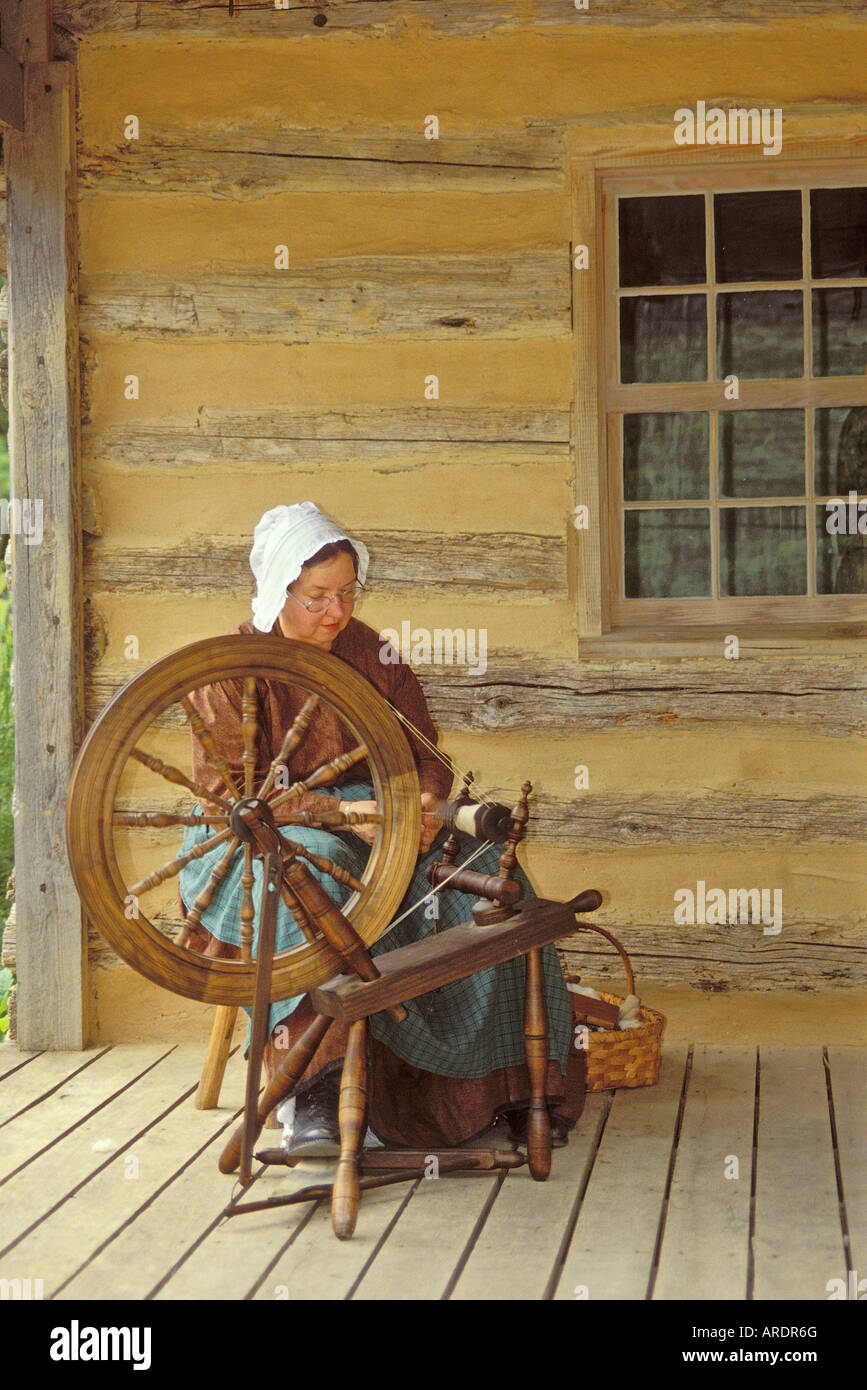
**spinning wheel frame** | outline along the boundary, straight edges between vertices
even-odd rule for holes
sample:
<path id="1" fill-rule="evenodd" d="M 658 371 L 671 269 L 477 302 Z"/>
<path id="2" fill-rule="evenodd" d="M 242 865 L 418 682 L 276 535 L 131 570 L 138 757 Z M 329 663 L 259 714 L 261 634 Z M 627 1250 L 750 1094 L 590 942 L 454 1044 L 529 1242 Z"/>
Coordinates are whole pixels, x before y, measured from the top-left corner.
<path id="1" fill-rule="evenodd" d="M 153 982 L 191 999 L 227 1005 L 250 1004 L 255 990 L 255 961 L 235 961 L 206 957 L 176 945 L 142 914 L 130 921 L 123 910 L 129 891 L 118 866 L 113 836 L 115 799 L 124 767 L 142 735 L 164 710 L 201 686 L 246 677 L 279 681 L 323 698 L 365 747 L 381 822 L 361 880 L 361 891 L 355 891 L 341 910 L 368 947 L 384 932 L 404 896 L 417 859 L 420 825 L 419 785 L 415 765 L 403 731 L 378 692 L 356 670 L 307 644 L 276 637 L 238 636 L 200 640 L 154 663 L 115 696 L 91 728 L 75 762 L 67 803 L 67 844 L 73 876 L 89 917 L 120 957 Z M 275 959 L 270 999 L 288 998 L 321 984 L 340 969 L 340 958 L 322 939 L 295 947 Z M 225 800 L 232 801 L 235 794 L 225 789 Z"/>

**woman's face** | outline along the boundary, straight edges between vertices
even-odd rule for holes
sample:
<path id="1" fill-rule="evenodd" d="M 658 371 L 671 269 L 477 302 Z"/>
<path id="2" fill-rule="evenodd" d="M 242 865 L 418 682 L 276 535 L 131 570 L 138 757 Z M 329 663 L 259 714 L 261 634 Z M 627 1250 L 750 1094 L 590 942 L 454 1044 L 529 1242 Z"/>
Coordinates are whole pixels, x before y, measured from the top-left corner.
<path id="1" fill-rule="evenodd" d="M 338 634 L 347 626 L 352 615 L 353 603 L 331 598 L 325 611 L 315 614 L 307 612 L 301 605 L 328 595 L 334 595 L 353 585 L 356 577 L 352 559 L 349 554 L 343 552 L 303 570 L 297 580 L 292 583 L 283 608 L 278 617 L 283 636 L 314 645 L 323 650 L 329 650 Z"/>

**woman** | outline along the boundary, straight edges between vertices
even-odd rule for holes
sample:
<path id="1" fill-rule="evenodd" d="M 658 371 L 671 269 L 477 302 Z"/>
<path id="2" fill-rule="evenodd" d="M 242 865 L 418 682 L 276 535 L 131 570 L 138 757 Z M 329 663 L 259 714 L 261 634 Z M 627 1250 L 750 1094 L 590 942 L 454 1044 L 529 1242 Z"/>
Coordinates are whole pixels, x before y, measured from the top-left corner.
<path id="1" fill-rule="evenodd" d="M 518 959 L 408 1002 L 409 1017 L 398 1025 L 385 1012 L 370 1017 L 370 1129 L 386 1143 L 414 1147 L 453 1147 L 486 1134 L 500 1148 L 521 1132 L 530 1092 L 523 1042 L 524 961 Z M 252 618 L 233 630 L 240 634 L 266 633 L 307 643 L 346 662 L 370 681 L 433 746 L 438 739 L 419 683 L 408 666 L 381 662 L 377 632 L 352 617 L 356 594 L 366 578 L 369 554 L 361 542 L 351 539 L 310 502 L 269 510 L 256 526 L 250 563 L 258 584 Z M 549 1029 L 548 1099 L 556 1142 L 562 1143 L 584 1105 L 584 1057 L 572 1044 L 571 1008 L 555 949 L 543 952 Z M 291 1151 L 317 1155 L 338 1153 L 337 1094 L 347 1029 L 335 1022 L 297 1087 Z M 439 855 L 446 836 L 432 810 L 449 793 L 453 775 L 437 756 L 409 734 L 418 771 L 423 815 L 418 864 L 397 918 L 429 892 L 425 870 Z M 228 681 L 197 691 L 192 698 L 239 781 L 242 773 L 241 681 Z M 241 855 L 216 891 L 191 944 L 211 955 L 234 956 L 238 953 Z M 304 699 L 304 693 L 281 683 L 261 683 L 256 779 L 264 777 Z M 373 956 L 470 919 L 473 898 L 448 889 L 438 895 L 438 925 L 429 904 L 417 907 L 370 948 Z M 355 745 L 355 739 L 333 712 L 319 705 L 289 768 L 292 782 Z M 376 828 L 362 825 L 337 833 L 291 827 L 291 837 L 359 876 Z M 270 1073 L 315 1016 L 306 995 L 272 1004 L 266 1066 Z M 341 785 L 294 800 L 296 809 L 336 809 L 375 810 L 364 765 L 350 769 Z M 191 907 L 224 849 L 221 845 L 180 872 L 181 906 Z M 276 951 L 285 950 L 304 939 L 282 901 L 278 913 Z M 225 790 L 193 738 L 193 776 L 216 792 Z M 494 846 L 475 859 L 472 867 L 483 874 L 497 874 L 500 850 Z M 181 854 L 212 835 L 208 826 L 187 828 Z M 340 905 L 351 891 L 308 865 Z M 256 860 L 254 894 L 257 914 L 262 863 Z M 529 897 L 533 890 L 520 869 L 515 872 Z"/>

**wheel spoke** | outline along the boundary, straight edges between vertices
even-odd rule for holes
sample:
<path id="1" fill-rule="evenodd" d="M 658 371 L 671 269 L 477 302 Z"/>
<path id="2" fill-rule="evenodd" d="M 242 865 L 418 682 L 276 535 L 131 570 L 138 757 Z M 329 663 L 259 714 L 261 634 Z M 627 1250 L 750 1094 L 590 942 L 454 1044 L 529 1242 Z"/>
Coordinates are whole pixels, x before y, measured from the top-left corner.
<path id="1" fill-rule="evenodd" d="M 228 765 L 217 747 L 212 735 L 188 696 L 181 696 L 180 703 L 190 724 L 192 731 L 204 750 L 209 761 L 216 771 L 235 800 L 240 799 L 240 794 Z"/>
<path id="2" fill-rule="evenodd" d="M 242 902 L 240 910 L 241 927 L 240 931 L 241 945 L 241 959 L 248 962 L 251 958 L 253 931 L 254 909 L 252 893 L 252 888 L 254 880 L 253 871 L 253 846 L 249 843 L 244 843 L 244 865 L 241 876 L 242 890 Z"/>
<path id="3" fill-rule="evenodd" d="M 297 857 L 304 859 L 335 880 L 360 893 L 363 889 L 363 884 L 349 871 L 336 864 L 329 858 L 312 852 L 297 842 L 286 840 L 287 844 Z"/>
<path id="4" fill-rule="evenodd" d="M 225 852 L 218 863 L 213 869 L 208 881 L 197 897 L 193 907 L 189 912 L 185 921 L 186 936 L 190 935 L 192 929 L 199 926 L 203 912 L 209 907 L 215 890 L 225 877 L 228 871 L 240 842 L 237 836 L 232 835 Z M 212 839 L 207 845 L 214 844 Z M 187 944 L 185 939 L 181 944 Z"/>
<path id="5" fill-rule="evenodd" d="M 328 785 L 350 767 L 368 757 L 368 749 L 363 745 L 358 745 L 353 749 L 337 757 L 330 762 L 322 765 L 302 781 L 296 783 L 271 801 L 272 808 L 285 801 L 318 787 Z"/>
<path id="6" fill-rule="evenodd" d="M 178 814 L 163 812 L 133 812 L 113 811 L 113 823 L 117 825 L 141 827 L 161 827 L 180 825 L 188 826 L 203 825 L 224 824 L 228 823 L 228 816 L 224 814 L 210 816 L 189 814 Z"/>
<path id="7" fill-rule="evenodd" d="M 252 677 L 246 677 L 243 685 L 242 708 L 242 726 L 244 749 L 242 758 L 244 773 L 244 796 L 251 797 L 253 790 L 256 762 L 256 739 L 258 731 L 256 688 L 256 680 Z"/>
<path id="8" fill-rule="evenodd" d="M 319 696 L 314 694 L 309 696 L 287 733 L 277 757 L 272 763 L 266 778 L 257 792 L 258 798 L 266 798 L 269 794 L 276 778 L 280 771 L 288 767 L 288 760 L 305 736 L 314 712 L 319 702 Z"/>
<path id="9" fill-rule="evenodd" d="M 158 775 L 175 784 L 183 786 L 194 793 L 199 800 L 220 805 L 226 811 L 231 811 L 231 804 L 224 798 L 196 780 L 192 780 L 177 768 L 138 748 L 133 748 L 130 755 Z"/>
<path id="10" fill-rule="evenodd" d="M 278 809 L 274 819 L 278 826 L 295 826 L 320 829 L 342 829 L 364 824 L 381 824 L 383 819 L 379 813 L 341 812 L 312 812 L 306 811 L 296 812 L 282 811 Z M 275 803 L 271 802 L 273 808 Z"/>
<path id="11" fill-rule="evenodd" d="M 201 843 L 183 855 L 168 861 L 157 870 L 128 889 L 129 893 L 139 897 L 175 876 L 188 864 L 194 860 L 202 857 L 217 845 L 226 841 L 233 834 L 228 827 Z"/>

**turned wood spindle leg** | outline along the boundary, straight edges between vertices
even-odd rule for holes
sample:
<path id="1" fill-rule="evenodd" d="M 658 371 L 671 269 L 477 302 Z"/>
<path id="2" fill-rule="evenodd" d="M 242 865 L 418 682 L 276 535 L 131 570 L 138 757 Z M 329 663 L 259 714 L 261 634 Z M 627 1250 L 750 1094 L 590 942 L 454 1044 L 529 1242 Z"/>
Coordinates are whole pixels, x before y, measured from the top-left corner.
<path id="1" fill-rule="evenodd" d="M 367 1020 L 363 1019 L 351 1024 L 341 1080 L 339 1104 L 339 1119 L 341 1150 L 332 1191 L 332 1224 L 335 1234 L 342 1239 L 351 1238 L 356 1225 L 360 1195 L 358 1161 L 363 1141 L 366 1107 L 366 1070 Z"/>
<path id="2" fill-rule="evenodd" d="M 271 1111 L 278 1105 L 294 1090 L 311 1061 L 334 1020 L 329 1017 L 317 1014 L 302 1036 L 287 1053 L 259 1103 L 258 1116 L 259 1127 L 256 1132 L 254 1140 Z M 244 1128 L 242 1123 L 234 1132 L 222 1152 L 218 1165 L 221 1172 L 232 1173 L 237 1169 L 240 1161 Z"/>
<path id="3" fill-rule="evenodd" d="M 544 1181 L 549 1176 L 551 1165 L 551 1126 L 545 1098 L 548 1061 L 548 1039 L 541 949 L 537 948 L 527 952 L 524 1018 L 525 1052 L 531 1085 L 531 1098 L 528 1116 L 527 1135 L 528 1158 L 531 1175 L 537 1181 Z"/>
<path id="4" fill-rule="evenodd" d="M 194 1103 L 196 1109 L 212 1109 L 218 1106 L 221 1087 L 227 1063 L 235 1026 L 238 1010 L 236 1006 L 221 1005 L 217 1007 L 205 1061 Z"/>

